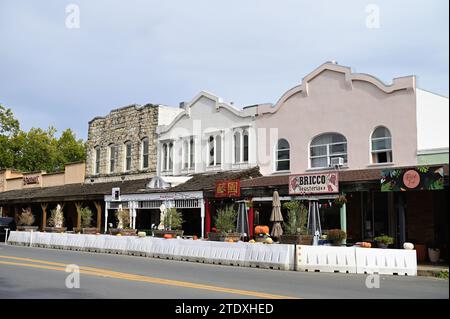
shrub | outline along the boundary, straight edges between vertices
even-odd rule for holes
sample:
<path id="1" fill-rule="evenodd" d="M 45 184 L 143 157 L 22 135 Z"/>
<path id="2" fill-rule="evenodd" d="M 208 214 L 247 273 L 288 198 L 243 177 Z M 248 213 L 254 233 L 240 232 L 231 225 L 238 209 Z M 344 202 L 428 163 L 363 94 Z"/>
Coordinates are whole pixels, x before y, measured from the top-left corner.
<path id="1" fill-rule="evenodd" d="M 62 209 L 60 205 L 58 205 L 55 209 L 51 210 L 51 217 L 48 222 L 49 222 L 49 225 L 54 227 L 59 228 L 63 227 L 64 219 L 64 217 Z"/>
<path id="2" fill-rule="evenodd" d="M 35 218 L 33 214 L 32 213 L 31 208 L 26 208 L 28 209 L 22 209 L 22 213 L 20 214 L 18 224 L 21 225 L 30 226 L 35 222 Z"/>
<path id="3" fill-rule="evenodd" d="M 223 233 L 231 233 L 236 231 L 236 226 L 237 212 L 234 210 L 232 205 L 230 205 L 223 209 L 219 209 L 217 212 L 217 215 L 215 219 L 215 226 L 217 230 Z"/>
<path id="4" fill-rule="evenodd" d="M 375 237 L 374 240 L 377 242 L 383 243 L 389 245 L 393 244 L 394 242 L 394 238 L 391 237 L 386 235 L 382 235 L 384 236 Z"/>
<path id="5" fill-rule="evenodd" d="M 92 220 L 92 216 L 93 214 L 89 207 L 84 207 L 86 208 L 81 208 L 79 214 L 80 212 L 81 218 L 81 227 L 83 228 L 87 228 L 91 226 Z"/>
<path id="6" fill-rule="evenodd" d="M 130 223 L 129 209 L 126 210 L 120 209 L 116 211 L 116 217 L 118 221 L 118 224 L 117 228 L 121 229 L 125 229 L 129 227 Z"/>
<path id="7" fill-rule="evenodd" d="M 284 227 L 285 233 L 290 235 L 301 234 L 308 234 L 307 224 L 308 220 L 307 221 L 308 215 L 308 210 L 302 202 L 298 201 L 290 201 L 283 204 L 284 208 L 288 209 L 288 220 L 284 223 Z"/>
<path id="8" fill-rule="evenodd" d="M 170 208 L 165 215 L 164 220 L 164 224 L 167 229 L 167 227 L 171 230 L 180 230 L 182 229 L 182 225 L 184 221 L 182 218 L 182 213 L 175 208 Z"/>
<path id="9" fill-rule="evenodd" d="M 347 238 L 346 232 L 340 229 L 332 229 L 328 231 L 327 236 L 327 240 L 337 243 L 341 242 Z"/>

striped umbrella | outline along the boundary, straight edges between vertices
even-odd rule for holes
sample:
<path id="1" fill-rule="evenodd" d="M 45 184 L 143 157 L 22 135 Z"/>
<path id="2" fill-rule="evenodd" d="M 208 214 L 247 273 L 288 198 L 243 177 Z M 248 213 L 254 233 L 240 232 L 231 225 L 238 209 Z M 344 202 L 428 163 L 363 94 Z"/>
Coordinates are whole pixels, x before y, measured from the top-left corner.
<path id="1" fill-rule="evenodd" d="M 281 212 L 281 204 L 278 191 L 274 191 L 273 196 L 273 204 L 272 213 L 270 219 L 271 222 L 273 222 L 273 227 L 271 232 L 271 236 L 279 238 L 283 233 L 283 230 L 280 223 L 284 221 Z"/>

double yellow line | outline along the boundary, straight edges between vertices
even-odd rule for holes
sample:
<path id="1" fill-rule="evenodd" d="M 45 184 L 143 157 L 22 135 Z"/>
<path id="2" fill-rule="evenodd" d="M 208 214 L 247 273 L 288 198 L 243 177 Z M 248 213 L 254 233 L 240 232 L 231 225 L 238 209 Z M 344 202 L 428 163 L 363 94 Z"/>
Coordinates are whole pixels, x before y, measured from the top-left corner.
<path id="1" fill-rule="evenodd" d="M 119 272 L 98 268 L 79 266 L 80 274 L 84 274 L 98 277 L 119 279 L 140 282 L 163 285 L 196 289 L 218 292 L 269 299 L 295 299 L 297 298 L 287 296 L 265 293 L 261 292 L 244 290 L 228 288 L 216 286 L 200 284 L 189 282 L 165 279 Z M 42 260 L 10 256 L 6 256 L 0 255 L 0 263 L 4 265 L 27 267 L 31 268 L 40 269 L 59 271 L 65 272 L 68 265 L 66 264 Z"/>

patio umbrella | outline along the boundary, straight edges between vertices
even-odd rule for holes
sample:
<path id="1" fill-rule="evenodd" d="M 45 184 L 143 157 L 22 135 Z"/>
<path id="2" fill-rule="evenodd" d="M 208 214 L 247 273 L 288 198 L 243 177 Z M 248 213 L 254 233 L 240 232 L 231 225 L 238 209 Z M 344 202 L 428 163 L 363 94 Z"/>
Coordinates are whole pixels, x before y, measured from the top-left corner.
<path id="1" fill-rule="evenodd" d="M 245 201 L 243 201 L 239 203 L 239 206 L 237 220 L 237 230 L 240 234 L 241 232 L 241 237 L 245 237 L 248 236 L 249 232 L 248 211 L 247 206 Z"/>
<path id="2" fill-rule="evenodd" d="M 270 219 L 271 222 L 273 222 L 273 226 L 271 234 L 272 237 L 276 237 L 278 238 L 283 234 L 283 230 L 281 226 L 281 222 L 283 222 L 283 218 L 281 212 L 281 204 L 278 191 L 274 191 L 273 196 L 273 204 L 272 213 Z"/>
<path id="3" fill-rule="evenodd" d="M 308 229 L 310 233 L 314 235 L 313 244 L 315 246 L 317 246 L 322 232 L 320 220 L 320 216 L 319 205 L 318 201 L 312 200 L 313 201 L 309 201 L 308 222 Z"/>

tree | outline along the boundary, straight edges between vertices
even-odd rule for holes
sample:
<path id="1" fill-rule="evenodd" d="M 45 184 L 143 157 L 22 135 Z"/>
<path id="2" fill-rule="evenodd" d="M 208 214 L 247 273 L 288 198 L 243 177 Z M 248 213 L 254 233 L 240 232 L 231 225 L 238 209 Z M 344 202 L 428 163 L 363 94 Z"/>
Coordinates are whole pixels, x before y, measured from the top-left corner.
<path id="1" fill-rule="evenodd" d="M 57 151 L 56 156 L 56 165 L 55 169 L 63 170 L 64 164 L 76 162 L 86 159 L 86 149 L 85 144 L 81 138 L 77 140 L 75 135 L 71 129 L 66 129 L 68 130 L 63 131 L 60 137 L 56 142 L 56 147 Z"/>
<path id="2" fill-rule="evenodd" d="M 15 118 L 11 109 L 8 109 L 4 107 L 0 104 L 0 135 L 7 136 L 13 135 L 15 133 L 19 130 L 19 121 Z"/>

